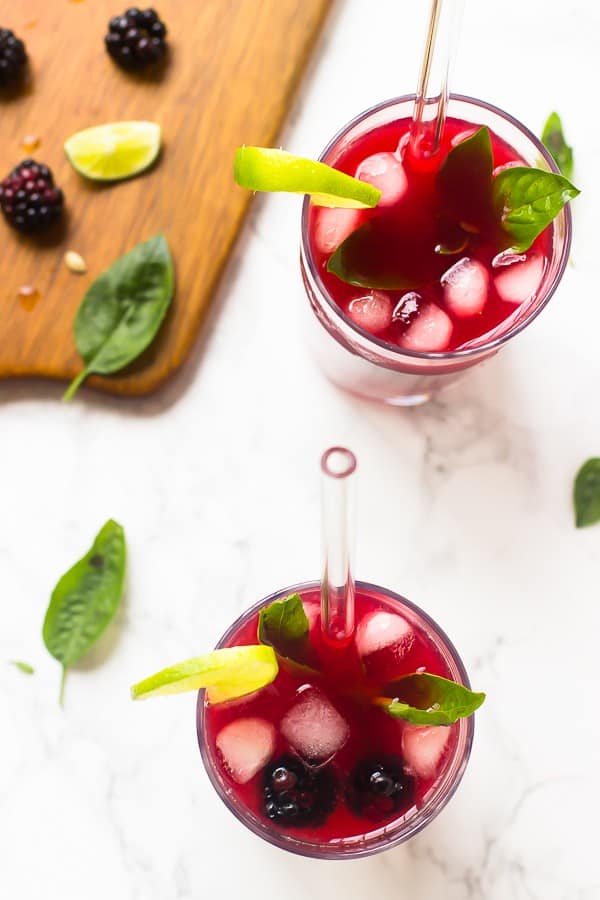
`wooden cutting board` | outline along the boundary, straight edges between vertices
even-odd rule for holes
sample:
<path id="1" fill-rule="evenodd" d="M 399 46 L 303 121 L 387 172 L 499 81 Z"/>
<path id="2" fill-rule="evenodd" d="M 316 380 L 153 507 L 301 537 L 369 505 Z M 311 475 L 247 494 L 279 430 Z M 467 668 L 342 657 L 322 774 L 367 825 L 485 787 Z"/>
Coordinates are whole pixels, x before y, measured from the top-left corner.
<path id="1" fill-rule="evenodd" d="M 157 10 L 169 28 L 170 55 L 166 67 L 151 78 L 122 72 L 105 53 L 103 39 L 109 18 L 124 11 L 127 0 L 18 0 L 0 0 L 0 27 L 10 28 L 25 41 L 30 59 L 30 79 L 21 92 L 0 94 L 0 179 L 28 155 L 48 165 L 65 194 L 68 212 L 65 224 L 42 239 L 25 238 L 0 221 L 0 317 L 0 378 L 38 376 L 69 380 L 82 368 L 73 340 L 72 323 L 78 306 L 91 281 L 129 248 L 161 231 L 166 234 L 175 260 L 177 287 L 172 309 L 155 344 L 122 375 L 109 378 L 90 377 L 88 385 L 113 394 L 141 395 L 153 391 L 184 362 L 205 317 L 217 281 L 251 196 L 232 182 L 232 161 L 235 147 L 242 143 L 264 145 L 273 144 L 305 62 L 331 0 L 157 0 Z M 133 180 L 108 186 L 87 182 L 73 171 L 63 155 L 63 141 L 75 131 L 108 121 L 148 119 L 162 124 L 164 145 L 160 160 L 152 171 Z M 62 259 L 70 248 L 84 256 L 89 270 L 83 277 L 70 273 Z M 24 150 L 24 136 L 40 137 L 39 149 Z M 38 295 L 23 299 L 18 292 L 24 284 L 34 287 Z"/>

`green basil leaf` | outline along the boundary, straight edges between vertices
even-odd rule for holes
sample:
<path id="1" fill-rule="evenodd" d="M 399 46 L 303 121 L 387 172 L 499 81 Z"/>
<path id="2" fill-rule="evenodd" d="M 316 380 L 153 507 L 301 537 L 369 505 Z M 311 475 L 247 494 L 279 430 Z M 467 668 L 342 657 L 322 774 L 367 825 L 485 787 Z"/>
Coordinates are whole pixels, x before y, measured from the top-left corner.
<path id="1" fill-rule="evenodd" d="M 158 235 L 138 245 L 118 260 L 94 281 L 87 292 L 77 312 L 74 324 L 75 344 L 85 363 L 85 368 L 72 382 L 63 399 L 70 400 L 86 377 L 93 373 L 105 375 L 119 371 L 138 357 L 153 341 L 164 319 L 172 299 L 174 288 L 173 266 L 167 242 L 163 235 Z"/>
<path id="2" fill-rule="evenodd" d="M 560 171 L 567 178 L 571 178 L 573 171 L 573 150 L 566 142 L 563 131 L 561 119 L 557 113 L 553 111 L 548 118 L 545 124 L 542 135 L 542 141 L 547 150 L 550 152 Z"/>
<path id="3" fill-rule="evenodd" d="M 123 591 L 126 556 L 125 534 L 122 527 L 110 519 L 97 534 L 90 551 L 61 577 L 52 594 L 43 625 L 43 638 L 46 648 L 63 666 L 60 699 L 62 705 L 65 677 L 68 669 L 89 651 L 113 618 L 118 607 Z"/>
<path id="4" fill-rule="evenodd" d="M 530 167 L 518 166 L 501 171 L 493 180 L 492 185 L 494 205 L 502 227 L 511 239 L 509 245 L 519 253 L 529 249 L 537 237 L 553 220 L 569 200 L 581 193 L 563 176 Z"/>
<path id="5" fill-rule="evenodd" d="M 600 521 L 600 458 L 590 458 L 581 467 L 576 476 L 574 486 L 575 527 L 579 528 L 594 524 Z"/>
<path id="6" fill-rule="evenodd" d="M 370 219 L 350 235 L 328 259 L 327 270 L 345 282 L 357 286 L 375 289 L 397 290 L 414 289 L 425 281 L 435 278 L 436 272 L 441 276 L 447 264 L 440 262 L 440 255 L 435 253 L 437 224 L 431 216 L 423 216 L 420 222 L 399 220 L 396 215 L 383 214 Z"/>
<path id="7" fill-rule="evenodd" d="M 491 183 L 493 167 L 492 147 L 489 129 L 483 126 L 472 135 L 455 146 L 447 155 L 438 173 L 437 182 L 446 211 L 458 221 L 477 229 L 483 225 L 491 210 Z"/>
<path id="8" fill-rule="evenodd" d="M 11 660 L 12 665 L 13 665 L 20 671 L 25 674 L 32 675 L 35 671 L 33 667 L 29 664 L 25 662 L 18 660 Z"/>
<path id="9" fill-rule="evenodd" d="M 282 600 L 273 601 L 269 606 L 262 609 L 259 614 L 258 635 L 259 642 L 273 647 L 278 655 L 303 665 L 307 664 L 310 658 L 309 631 L 309 622 L 303 607 L 301 597 L 297 594 L 293 594 Z"/>
<path id="10" fill-rule="evenodd" d="M 414 673 L 396 681 L 388 687 L 395 694 L 394 699 L 381 698 L 377 702 L 390 715 L 417 725 L 451 725 L 459 719 L 470 716 L 484 702 L 485 694 L 473 692 L 462 685 L 447 679 L 427 673 Z"/>

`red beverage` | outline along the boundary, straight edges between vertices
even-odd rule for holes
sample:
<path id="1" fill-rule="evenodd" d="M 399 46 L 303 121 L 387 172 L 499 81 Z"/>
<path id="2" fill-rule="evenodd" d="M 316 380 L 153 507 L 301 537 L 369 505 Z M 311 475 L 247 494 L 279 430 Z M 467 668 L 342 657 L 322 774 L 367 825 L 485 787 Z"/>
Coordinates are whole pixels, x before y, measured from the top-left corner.
<path id="1" fill-rule="evenodd" d="M 512 255 L 505 251 L 511 239 L 499 228 L 498 213 L 487 207 L 467 175 L 456 189 L 465 217 L 457 216 L 440 185 L 440 172 L 451 149 L 485 125 L 490 133 L 494 170 L 513 165 L 525 165 L 557 171 L 553 160 L 535 136 L 504 112 L 472 98 L 452 97 L 439 152 L 429 160 L 416 159 L 407 147 L 414 97 L 405 97 L 371 109 L 357 118 L 333 139 L 319 159 L 383 190 L 378 207 L 366 210 L 326 209 L 304 204 L 302 227 L 302 269 L 304 284 L 319 327 L 313 328 L 313 341 L 320 363 L 331 380 L 358 395 L 398 405 L 421 403 L 466 369 L 494 354 L 509 339 L 521 331 L 546 304 L 562 277 L 570 247 L 570 213 L 566 207 L 526 252 Z M 358 246 L 352 240 L 345 245 L 344 260 L 368 287 L 349 283 L 326 269 L 332 255 L 348 237 L 366 226 L 371 237 Z M 405 287 L 389 280 L 405 270 L 408 274 Z"/>
<path id="2" fill-rule="evenodd" d="M 525 254 L 505 254 L 507 235 L 502 233 L 491 205 L 476 212 L 477 232 L 462 229 L 447 216 L 447 203 L 439 184 L 439 171 L 452 148 L 476 132 L 477 125 L 452 117 L 446 121 L 439 152 L 430 160 L 415 159 L 407 149 L 411 118 L 402 118 L 369 131 L 343 148 L 334 165 L 348 174 L 364 179 L 383 191 L 378 208 L 363 210 L 311 208 L 309 218 L 310 242 L 323 283 L 339 307 L 361 329 L 396 347 L 423 352 L 455 351 L 493 331 L 537 291 L 552 254 L 552 227 L 547 228 Z M 382 274 L 393 268 L 417 274 L 409 289 L 396 290 L 372 289 L 349 284 L 327 271 L 328 259 L 347 236 L 368 221 L 374 229 L 366 260 L 355 260 Z M 494 169 L 527 164 L 518 153 L 494 132 L 490 132 Z M 455 193 L 468 194 L 470 184 L 466 178 Z M 465 211 L 478 200 L 469 196 Z"/>
<path id="3" fill-rule="evenodd" d="M 319 665 L 317 675 L 282 662 L 275 682 L 247 698 L 211 706 L 200 692 L 198 704 L 198 732 L 203 759 L 215 788 L 232 811 L 253 831 L 278 846 L 307 855 L 335 858 L 368 854 L 405 840 L 426 825 L 446 803 L 460 781 L 469 756 L 474 719 L 462 719 L 448 727 L 418 727 L 394 718 L 373 703 L 373 699 L 385 693 L 385 686 L 401 676 L 423 670 L 468 685 L 467 677 L 456 651 L 438 626 L 408 601 L 378 587 L 359 582 L 356 586 L 356 632 L 350 644 L 344 647 L 324 641 L 320 623 L 320 585 L 310 584 L 284 590 L 257 605 L 231 627 L 218 646 L 257 644 L 258 609 L 297 590 L 310 623 L 310 647 Z"/>

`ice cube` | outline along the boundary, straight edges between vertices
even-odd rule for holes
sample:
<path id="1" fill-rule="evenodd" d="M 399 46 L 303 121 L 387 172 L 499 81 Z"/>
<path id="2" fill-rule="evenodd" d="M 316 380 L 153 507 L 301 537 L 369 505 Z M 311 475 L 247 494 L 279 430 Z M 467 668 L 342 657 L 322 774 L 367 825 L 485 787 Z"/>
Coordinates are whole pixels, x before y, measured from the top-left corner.
<path id="1" fill-rule="evenodd" d="M 494 168 L 492 173 L 492 177 L 494 177 L 504 170 L 523 165 L 522 163 L 516 160 L 513 160 L 499 165 Z"/>
<path id="2" fill-rule="evenodd" d="M 398 340 L 401 347 L 419 352 L 438 352 L 447 349 L 450 343 L 453 327 L 451 319 L 442 309 L 432 302 L 427 302 L 421 305 L 418 315 L 414 318 Z"/>
<path id="3" fill-rule="evenodd" d="M 346 742 L 349 736 L 348 724 L 323 694 L 311 685 L 300 689 L 298 702 L 287 712 L 282 721 L 280 727 L 282 734 L 295 750 L 307 761 L 325 762 L 331 759 Z"/>
<path id="4" fill-rule="evenodd" d="M 515 253 L 515 251 L 511 249 L 507 249 L 502 251 L 495 256 L 492 261 L 492 268 L 499 268 L 511 265 L 517 262 L 523 262 L 527 259 L 526 255 Z"/>
<path id="5" fill-rule="evenodd" d="M 539 286 L 543 275 L 544 267 L 544 257 L 538 253 L 533 253 L 525 258 L 521 257 L 516 259 L 511 265 L 504 266 L 494 279 L 494 284 L 502 300 L 512 304 L 520 304 L 528 299 L 535 293 Z"/>
<path id="6" fill-rule="evenodd" d="M 350 301 L 348 312 L 350 317 L 358 326 L 372 334 L 378 334 L 390 326 L 392 322 L 392 302 L 386 294 L 376 291 L 372 291 L 368 294 Z"/>
<path id="7" fill-rule="evenodd" d="M 275 748 L 276 732 L 274 726 L 262 718 L 246 717 L 234 720 L 224 727 L 217 736 L 216 745 L 222 756 L 223 760 L 233 779 L 240 784 L 244 784 L 254 777 L 272 756 Z"/>
<path id="8" fill-rule="evenodd" d="M 449 740 L 451 729 L 446 726 L 417 726 L 408 724 L 403 728 L 402 741 L 402 751 L 408 770 L 414 775 L 424 778 L 430 778 L 435 775 Z"/>
<path id="9" fill-rule="evenodd" d="M 308 602 L 303 601 L 303 608 L 309 624 L 309 631 L 316 627 L 320 616 L 320 604 L 316 603 Z"/>
<path id="10" fill-rule="evenodd" d="M 469 129 L 466 129 L 457 134 L 450 141 L 452 148 L 463 142 L 469 138 L 476 133 L 477 129 L 478 128 L 474 127 Z"/>
<path id="11" fill-rule="evenodd" d="M 339 247 L 348 236 L 360 226 L 361 215 L 359 210 L 347 208 L 330 208 L 324 207 L 315 211 L 314 239 L 317 250 L 324 254 L 331 254 Z"/>
<path id="12" fill-rule="evenodd" d="M 381 152 L 368 157 L 360 163 L 356 171 L 356 177 L 368 183 L 381 190 L 382 194 L 378 204 L 379 207 L 392 205 L 398 202 L 406 192 L 408 182 L 400 159 L 396 154 L 389 152 Z"/>
<path id="13" fill-rule="evenodd" d="M 480 313 L 484 308 L 488 295 L 489 275 L 485 266 L 478 261 L 463 257 L 443 274 L 441 281 L 444 289 L 444 302 L 451 312 L 460 317 L 468 317 Z"/>
<path id="14" fill-rule="evenodd" d="M 356 642 L 359 654 L 364 657 L 384 648 L 393 647 L 403 656 L 410 648 L 414 640 L 414 633 L 410 624 L 401 615 L 380 611 L 376 611 L 364 617 L 358 625 L 356 636 Z"/>

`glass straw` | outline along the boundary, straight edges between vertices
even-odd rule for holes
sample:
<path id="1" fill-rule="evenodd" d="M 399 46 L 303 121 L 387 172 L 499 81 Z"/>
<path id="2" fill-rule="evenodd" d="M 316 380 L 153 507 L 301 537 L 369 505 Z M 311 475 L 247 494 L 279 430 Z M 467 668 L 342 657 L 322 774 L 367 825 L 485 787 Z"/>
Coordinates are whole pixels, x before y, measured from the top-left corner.
<path id="1" fill-rule="evenodd" d="M 354 602 L 353 553 L 355 522 L 355 472 L 358 464 L 353 453 L 344 447 L 332 447 L 324 453 L 321 460 L 322 480 L 321 502 L 322 506 L 323 572 L 321 587 L 321 624 L 324 637 L 331 641 L 343 643 L 351 640 L 354 632 Z"/>
<path id="2" fill-rule="evenodd" d="M 457 41 L 464 4 L 464 0 L 432 0 L 430 19 L 411 127 L 410 150 L 415 157 L 427 158 L 434 155 L 438 149 L 445 122 L 448 102 L 450 69 L 456 55 Z"/>

